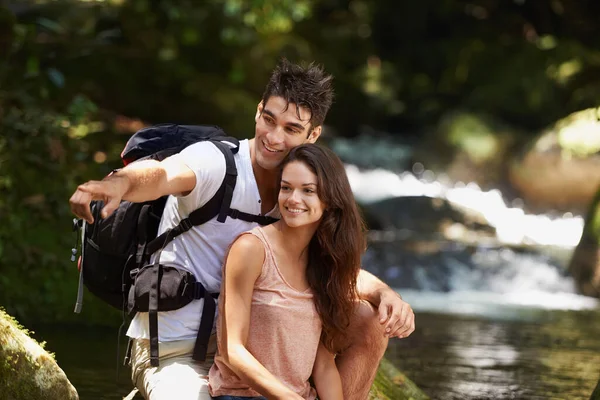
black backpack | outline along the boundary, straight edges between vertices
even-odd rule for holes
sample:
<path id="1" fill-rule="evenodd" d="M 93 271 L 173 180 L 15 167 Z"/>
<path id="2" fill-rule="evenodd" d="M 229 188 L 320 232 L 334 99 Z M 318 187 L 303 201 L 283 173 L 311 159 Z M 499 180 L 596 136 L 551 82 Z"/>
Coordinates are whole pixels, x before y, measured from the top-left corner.
<path id="1" fill-rule="evenodd" d="M 226 163 L 226 175 L 218 191 L 205 205 L 194 211 L 177 226 L 157 236 L 158 229 L 168 195 L 142 204 L 123 200 L 117 210 L 104 220 L 99 216 L 104 202 L 94 200 L 90 206 L 95 222 L 89 225 L 80 220 L 74 222 L 82 231 L 79 285 L 75 313 L 81 312 L 83 296 L 82 283 L 93 294 L 112 306 L 130 314 L 140 311 L 150 313 L 151 361 L 153 365 L 158 365 L 157 311 L 167 311 L 181 308 L 192 300 L 202 298 L 206 299 L 201 325 L 194 355 L 203 360 L 214 317 L 214 294 L 208 293 L 192 274 L 159 264 L 160 253 L 152 266 L 148 264 L 152 254 L 163 249 L 165 245 L 179 235 L 216 217 L 219 222 L 225 222 L 227 217 L 240 219 L 265 225 L 274 222 L 275 218 L 250 214 L 230 208 L 231 201 L 236 182 L 237 172 L 233 155 L 239 150 L 239 140 L 227 136 L 218 126 L 187 126 L 171 124 L 165 124 L 145 128 L 135 133 L 127 143 L 121 155 L 125 164 L 145 159 L 162 160 L 199 141 L 210 141 L 224 154 Z M 73 261 L 77 250 L 73 249 Z"/>

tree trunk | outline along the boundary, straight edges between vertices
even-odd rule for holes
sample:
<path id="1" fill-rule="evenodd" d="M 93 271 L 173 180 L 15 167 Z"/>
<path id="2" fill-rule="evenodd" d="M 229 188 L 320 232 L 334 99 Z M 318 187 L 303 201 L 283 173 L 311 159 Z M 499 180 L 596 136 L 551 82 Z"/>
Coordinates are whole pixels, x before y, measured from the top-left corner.
<path id="1" fill-rule="evenodd" d="M 600 378 L 598 382 L 598 383 L 594 391 L 591 396 L 590 400 L 600 400 Z"/>
<path id="2" fill-rule="evenodd" d="M 574 252 L 569 267 L 569 271 L 575 280 L 579 290 L 582 294 L 600 298 L 600 191 L 599 189 L 586 217 L 583 233 L 581 239 Z"/>

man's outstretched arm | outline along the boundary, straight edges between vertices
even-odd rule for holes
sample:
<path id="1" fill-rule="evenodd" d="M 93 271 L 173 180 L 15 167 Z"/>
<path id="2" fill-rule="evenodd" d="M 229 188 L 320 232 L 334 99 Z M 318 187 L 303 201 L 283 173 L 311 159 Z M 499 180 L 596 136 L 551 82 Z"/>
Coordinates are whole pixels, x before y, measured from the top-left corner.
<path id="1" fill-rule="evenodd" d="M 415 320 L 414 313 L 410 305 L 403 300 L 401 296 L 382 281 L 370 273 L 361 269 L 358 279 L 357 286 L 360 297 L 370 302 L 378 311 L 379 322 L 385 325 L 385 334 L 390 337 L 406 338 L 415 330 Z"/>
<path id="2" fill-rule="evenodd" d="M 162 161 L 146 160 L 133 163 L 99 181 L 89 181 L 77 187 L 69 202 L 71 209 L 74 214 L 90 223 L 94 223 L 90 208 L 90 201 L 95 200 L 103 200 L 105 204 L 101 214 L 104 219 L 117 209 L 122 200 L 141 202 L 155 199 L 168 194 L 186 194 L 193 190 L 196 184 L 196 178 L 194 172 L 182 161 L 173 157 Z"/>

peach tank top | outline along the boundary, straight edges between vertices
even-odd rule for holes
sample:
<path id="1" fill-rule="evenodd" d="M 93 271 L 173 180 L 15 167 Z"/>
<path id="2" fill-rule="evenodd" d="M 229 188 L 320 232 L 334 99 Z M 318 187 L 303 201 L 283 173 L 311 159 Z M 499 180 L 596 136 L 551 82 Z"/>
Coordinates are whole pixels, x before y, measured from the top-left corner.
<path id="1" fill-rule="evenodd" d="M 310 386 L 308 380 L 311 375 L 321 335 L 321 321 L 314 305 L 312 291 L 309 289 L 303 292 L 298 291 L 288 284 L 278 268 L 271 246 L 262 229 L 258 227 L 244 234 L 253 234 L 261 241 L 265 249 L 265 259 L 260 276 L 255 283 L 252 297 L 251 314 L 248 338 L 246 347 L 261 364 L 282 382 L 305 399 L 313 400 L 316 396 L 315 390 Z M 237 396 L 261 396 L 238 378 L 238 376 L 216 357 L 209 374 L 209 385 L 212 396 L 228 395 Z M 220 336 L 217 330 L 218 343 L 220 348 Z M 220 326 L 219 320 L 216 327 Z"/>

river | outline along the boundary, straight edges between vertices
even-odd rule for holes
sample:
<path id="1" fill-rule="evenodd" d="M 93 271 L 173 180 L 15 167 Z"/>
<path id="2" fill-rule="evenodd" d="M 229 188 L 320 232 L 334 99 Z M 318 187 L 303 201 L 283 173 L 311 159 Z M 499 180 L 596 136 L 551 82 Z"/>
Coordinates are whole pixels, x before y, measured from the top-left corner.
<path id="1" fill-rule="evenodd" d="M 567 400 L 588 399 L 600 375 L 600 309 L 572 311 L 512 307 L 495 314 L 443 314 L 416 310 L 417 330 L 407 339 L 390 341 L 386 356 L 433 399 L 562 399 Z M 47 348 L 56 354 L 57 361 L 77 389 L 82 400 L 121 400 L 132 387 L 128 377 L 128 370 L 122 367 L 117 381 L 116 330 L 103 328 L 59 327 L 37 327 L 36 337 L 47 341 Z"/>

